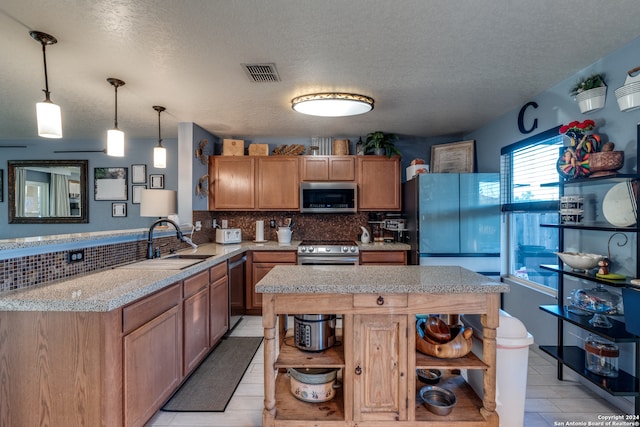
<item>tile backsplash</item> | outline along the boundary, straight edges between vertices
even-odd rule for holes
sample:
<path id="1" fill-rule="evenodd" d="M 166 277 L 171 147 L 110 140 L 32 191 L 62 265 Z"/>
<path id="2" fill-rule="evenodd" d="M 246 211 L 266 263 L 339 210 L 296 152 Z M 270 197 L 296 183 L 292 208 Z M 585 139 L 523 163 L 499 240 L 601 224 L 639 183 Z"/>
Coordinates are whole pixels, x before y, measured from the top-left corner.
<path id="1" fill-rule="evenodd" d="M 68 250 L 44 253 L 0 260 L 0 293 L 34 286 L 50 284 L 76 276 L 108 269 L 120 264 L 145 259 L 147 250 L 147 240 L 139 240 L 131 242 L 108 244 L 97 246 L 88 245 L 84 249 L 84 261 L 75 263 L 68 263 Z M 219 225 L 223 220 L 227 220 L 229 228 L 241 228 L 243 240 L 250 241 L 255 239 L 256 220 L 265 220 L 264 238 L 268 240 L 277 241 L 276 229 L 269 226 L 271 219 L 281 226 L 286 218 L 291 218 L 294 223 L 292 240 L 296 241 L 308 239 L 313 240 L 334 240 L 347 239 L 358 240 L 361 231 L 360 226 L 368 226 L 369 213 L 341 214 L 302 214 L 298 212 L 225 212 L 193 211 L 193 222 L 200 221 L 203 229 L 192 234 L 193 243 L 201 244 L 215 241 L 215 232 L 212 227 L 214 218 Z M 161 247 L 162 256 L 172 251 L 189 247 L 172 235 L 154 238 L 154 247 Z"/>

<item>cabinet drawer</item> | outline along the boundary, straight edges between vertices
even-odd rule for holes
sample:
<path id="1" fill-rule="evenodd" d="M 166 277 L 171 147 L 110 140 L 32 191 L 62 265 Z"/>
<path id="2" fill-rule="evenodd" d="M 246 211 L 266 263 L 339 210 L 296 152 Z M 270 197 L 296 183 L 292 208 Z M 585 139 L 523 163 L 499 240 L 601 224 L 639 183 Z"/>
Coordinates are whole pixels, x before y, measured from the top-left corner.
<path id="1" fill-rule="evenodd" d="M 190 297 L 209 284 L 209 272 L 205 270 L 205 271 L 199 273 L 184 280 L 184 298 Z"/>
<path id="2" fill-rule="evenodd" d="M 181 300 L 181 291 L 180 284 L 177 283 L 156 293 L 142 299 L 129 305 L 123 309 L 123 333 L 127 334 L 135 329 L 148 322 L 167 310 L 179 304 Z"/>
<path id="3" fill-rule="evenodd" d="M 223 277 L 228 274 L 227 273 L 227 261 L 225 261 L 210 268 L 210 282 L 212 283 Z"/>
<path id="4" fill-rule="evenodd" d="M 406 251 L 362 251 L 360 254 L 360 260 L 361 264 L 406 264 Z"/>
<path id="5" fill-rule="evenodd" d="M 408 307 L 408 296 L 405 294 L 353 294 L 353 307 Z"/>
<path id="6" fill-rule="evenodd" d="M 253 262 L 262 263 L 274 262 L 275 263 L 296 263 L 297 261 L 296 255 L 297 256 L 296 252 L 290 251 L 275 251 L 271 252 L 261 251 L 253 251 Z"/>

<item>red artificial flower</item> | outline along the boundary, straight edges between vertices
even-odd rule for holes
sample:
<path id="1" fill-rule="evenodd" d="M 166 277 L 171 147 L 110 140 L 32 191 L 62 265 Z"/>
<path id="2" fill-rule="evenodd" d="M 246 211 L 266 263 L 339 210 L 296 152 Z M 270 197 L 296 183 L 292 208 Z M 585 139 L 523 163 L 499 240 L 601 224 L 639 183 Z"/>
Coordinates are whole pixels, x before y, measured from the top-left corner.
<path id="1" fill-rule="evenodd" d="M 560 127 L 559 132 L 560 134 L 564 134 L 565 133 L 569 130 L 569 126 L 568 125 L 564 125 Z"/>
<path id="2" fill-rule="evenodd" d="M 575 127 L 580 123 L 577 121 L 572 121 L 574 122 L 570 122 L 568 125 L 569 128 Z"/>

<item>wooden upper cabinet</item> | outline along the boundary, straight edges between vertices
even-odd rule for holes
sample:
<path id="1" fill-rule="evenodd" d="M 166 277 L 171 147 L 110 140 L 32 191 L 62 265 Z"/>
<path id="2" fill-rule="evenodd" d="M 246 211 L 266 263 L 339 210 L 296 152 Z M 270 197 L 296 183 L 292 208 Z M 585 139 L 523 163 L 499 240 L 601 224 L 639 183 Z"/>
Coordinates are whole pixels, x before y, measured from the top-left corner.
<path id="1" fill-rule="evenodd" d="M 247 156 L 209 156 L 209 210 L 222 210 L 226 209 L 241 210 L 251 210 L 255 208 L 255 180 L 256 158 Z"/>
<path id="2" fill-rule="evenodd" d="M 355 166 L 355 158 L 351 156 L 306 156 L 302 158 L 302 181 L 353 181 L 356 179 Z"/>
<path id="3" fill-rule="evenodd" d="M 258 162 L 256 179 L 257 209 L 282 210 L 299 210 L 300 205 L 299 198 L 299 186 L 298 157 L 292 156 L 274 156 L 258 158 Z"/>
<path id="4" fill-rule="evenodd" d="M 358 194 L 358 210 L 365 211 L 377 210 L 394 211 L 401 211 L 401 184 L 400 161 L 400 157 L 393 157 L 389 159 L 385 156 L 357 156 Z"/>

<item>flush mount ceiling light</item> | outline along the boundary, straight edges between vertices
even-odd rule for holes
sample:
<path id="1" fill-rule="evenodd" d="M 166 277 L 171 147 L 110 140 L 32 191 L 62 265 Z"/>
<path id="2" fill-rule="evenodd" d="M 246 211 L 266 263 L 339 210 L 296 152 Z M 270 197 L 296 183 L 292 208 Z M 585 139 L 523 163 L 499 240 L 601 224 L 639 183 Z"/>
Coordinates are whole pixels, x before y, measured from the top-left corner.
<path id="1" fill-rule="evenodd" d="M 374 101 L 372 98 L 362 95 L 346 93 L 317 93 L 315 94 L 302 95 L 292 99 L 292 108 L 296 111 L 305 114 L 326 117 L 338 117 L 362 114 L 371 111 L 374 107 Z"/>
<path id="2" fill-rule="evenodd" d="M 48 34 L 37 31 L 30 31 L 30 36 L 42 45 L 44 67 L 45 85 L 45 100 L 36 104 L 37 115 L 38 135 L 47 138 L 62 138 L 62 134 L 61 111 L 59 106 L 53 103 L 50 98 L 50 92 L 48 86 L 48 80 L 46 60 L 46 46 L 56 44 L 58 39 Z"/>
<path id="3" fill-rule="evenodd" d="M 160 116 L 162 112 L 166 110 L 166 108 L 161 106 L 153 106 L 153 109 L 158 112 L 158 145 L 154 149 L 154 168 L 166 168 L 166 149 L 162 145 L 161 133 Z"/>
<path id="4" fill-rule="evenodd" d="M 114 128 L 107 131 L 107 155 L 111 156 L 122 157 L 124 156 L 124 132 L 118 129 L 117 110 L 117 93 L 118 87 L 125 85 L 125 82 L 116 78 L 107 78 L 107 81 L 114 87 L 115 93 L 115 111 Z"/>

